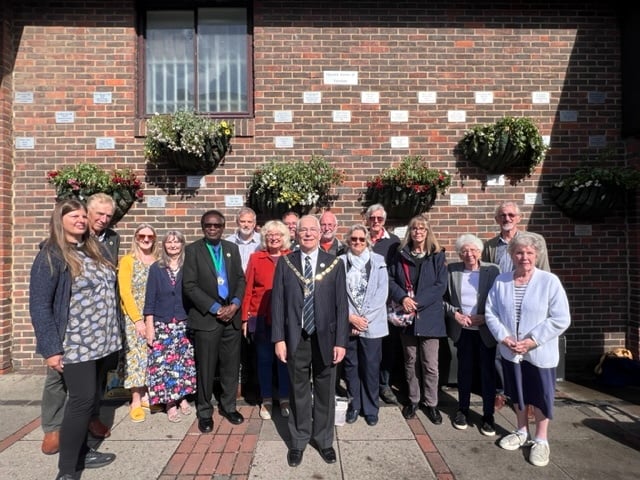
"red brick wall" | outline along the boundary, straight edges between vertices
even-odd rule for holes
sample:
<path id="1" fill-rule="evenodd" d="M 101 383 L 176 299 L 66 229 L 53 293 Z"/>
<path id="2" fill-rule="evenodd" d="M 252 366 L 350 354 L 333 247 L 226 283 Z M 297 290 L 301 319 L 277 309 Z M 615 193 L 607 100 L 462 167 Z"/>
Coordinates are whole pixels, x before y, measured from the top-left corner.
<path id="1" fill-rule="evenodd" d="M 520 202 L 525 225 L 547 237 L 551 266 L 567 286 L 574 322 L 568 333 L 568 369 L 583 369 L 605 349 L 625 344 L 628 337 L 637 343 L 637 323 L 630 329 L 629 253 L 637 250 L 637 235 L 628 229 L 635 217 L 614 211 L 608 220 L 592 224 L 592 235 L 575 236 L 575 222 L 563 216 L 548 197 L 547 189 L 557 177 L 598 154 L 599 150 L 588 146 L 589 135 L 605 135 L 607 143 L 622 152 L 626 146 L 621 138 L 619 36 L 615 11 L 600 2 L 490 2 L 494 6 L 465 2 L 366 2 L 365 8 L 328 7 L 317 1 L 264 1 L 255 4 L 254 17 L 255 121 L 244 122 L 224 165 L 206 177 L 207 186 L 184 195 L 184 175 L 168 172 L 179 188 L 168 193 L 166 210 L 136 205 L 118 226 L 127 246 L 136 223 L 150 222 L 159 229 L 182 227 L 190 241 L 199 237 L 197 219 L 206 208 L 219 207 L 231 216 L 234 210 L 224 207 L 224 194 L 244 195 L 253 168 L 271 158 L 289 160 L 321 154 L 344 170 L 348 177 L 333 208 L 341 221 L 341 234 L 362 216 L 359 197 L 367 179 L 408 154 L 425 156 L 433 167 L 446 168 L 456 176 L 447 197 L 439 198 L 429 215 L 436 234 L 450 252 L 459 234 L 472 231 L 485 240 L 497 233 L 492 213 L 498 202 L 508 199 Z M 46 170 L 85 160 L 105 165 L 130 166 L 147 179 L 145 194 L 164 195 L 162 172 L 145 172 L 141 137 L 136 135 L 136 40 L 134 1 L 63 3 L 65 10 L 31 9 L 28 1 L 15 14 L 14 91 L 34 91 L 34 104 L 13 104 L 15 135 L 35 137 L 35 150 L 16 150 L 13 190 L 15 195 L 11 316 L 15 331 L 12 356 L 17 369 L 29 369 L 41 364 L 34 350 L 27 309 L 29 268 L 38 244 L 44 236 L 55 193 L 45 180 Z M 456 156 L 453 150 L 467 127 L 499 119 L 503 115 L 530 116 L 551 139 L 552 147 L 543 165 L 532 175 L 515 184 L 485 187 L 486 174 Z M 358 71 L 357 86 L 324 85 L 322 72 L 330 70 Z M 55 124 L 55 111 L 76 111 L 74 124 Z M 95 91 L 112 92 L 113 104 L 93 105 L 92 96 Z M 115 137 L 116 150 L 95 150 L 95 138 Z M 390 136 L 409 136 L 408 150 L 390 149 Z M 322 92 L 322 104 L 304 104 L 301 95 L 309 90 Z M 274 136 L 293 136 L 293 149 L 274 149 Z M 437 91 L 437 104 L 418 104 L 417 92 Z M 389 111 L 408 110 L 409 123 L 390 123 Z M 293 111 L 292 123 L 274 123 L 273 114 L 281 109 Z M 475 104 L 475 91 L 493 91 L 493 104 Z M 351 110 L 351 123 L 333 123 L 333 110 Z M 379 104 L 362 104 L 360 94 L 367 91 L 380 92 Z M 549 104 L 532 104 L 531 93 L 541 91 L 550 93 Z M 465 123 L 447 122 L 448 111 L 466 110 Z M 589 104 L 586 96 L 593 90 L 607 95 L 604 104 Z M 451 206 L 451 194 L 467 194 L 469 206 Z M 577 111 L 578 122 L 560 122 L 560 110 Z M 524 205 L 526 194 L 540 194 L 541 204 Z"/>

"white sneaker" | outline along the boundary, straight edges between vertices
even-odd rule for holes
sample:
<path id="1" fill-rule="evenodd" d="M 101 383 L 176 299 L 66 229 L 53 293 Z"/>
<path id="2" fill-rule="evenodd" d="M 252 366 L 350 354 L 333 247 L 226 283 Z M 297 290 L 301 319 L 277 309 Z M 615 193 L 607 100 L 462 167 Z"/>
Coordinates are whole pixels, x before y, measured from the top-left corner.
<path id="1" fill-rule="evenodd" d="M 548 443 L 535 442 L 531 448 L 529 458 L 530 463 L 536 466 L 542 467 L 546 466 L 549 462 L 550 453 L 550 449 Z"/>
<path id="2" fill-rule="evenodd" d="M 520 448 L 526 445 L 529 440 L 528 435 L 517 432 L 512 433 L 502 438 L 499 442 L 499 446 L 504 449 L 512 451 Z"/>
<path id="3" fill-rule="evenodd" d="M 273 417 L 271 417 L 271 413 L 272 405 L 268 403 L 262 403 L 259 410 L 259 415 L 261 419 L 265 420 L 269 420 Z"/>

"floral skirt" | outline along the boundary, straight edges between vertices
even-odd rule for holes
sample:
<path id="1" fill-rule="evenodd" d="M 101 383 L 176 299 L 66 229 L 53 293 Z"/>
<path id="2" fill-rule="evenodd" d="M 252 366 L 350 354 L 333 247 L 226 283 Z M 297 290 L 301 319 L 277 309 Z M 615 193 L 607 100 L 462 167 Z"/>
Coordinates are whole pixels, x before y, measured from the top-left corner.
<path id="1" fill-rule="evenodd" d="M 179 321 L 174 318 L 171 323 L 159 322 L 154 322 L 155 339 L 149 352 L 148 363 L 148 383 L 150 403 L 154 405 L 175 402 L 186 396 L 196 392 L 196 373 L 193 344 L 187 333 L 186 320 Z"/>

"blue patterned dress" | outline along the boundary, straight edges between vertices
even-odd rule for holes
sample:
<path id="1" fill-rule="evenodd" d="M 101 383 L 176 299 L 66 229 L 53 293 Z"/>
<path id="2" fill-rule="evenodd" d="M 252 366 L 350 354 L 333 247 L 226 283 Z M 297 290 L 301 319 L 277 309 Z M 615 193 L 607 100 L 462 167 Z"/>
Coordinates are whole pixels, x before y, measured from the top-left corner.
<path id="1" fill-rule="evenodd" d="M 145 315 L 152 314 L 159 304 L 166 303 L 166 299 L 174 299 L 171 311 L 157 312 L 154 316 L 154 327 L 155 337 L 148 359 L 148 384 L 150 404 L 167 404 L 177 402 L 186 396 L 196 392 L 196 372 L 193 346 L 187 331 L 187 326 L 186 314 L 182 305 L 182 271 L 175 272 L 167 268 L 162 268 L 156 263 L 150 269 L 147 287 L 147 297 L 145 303 Z"/>

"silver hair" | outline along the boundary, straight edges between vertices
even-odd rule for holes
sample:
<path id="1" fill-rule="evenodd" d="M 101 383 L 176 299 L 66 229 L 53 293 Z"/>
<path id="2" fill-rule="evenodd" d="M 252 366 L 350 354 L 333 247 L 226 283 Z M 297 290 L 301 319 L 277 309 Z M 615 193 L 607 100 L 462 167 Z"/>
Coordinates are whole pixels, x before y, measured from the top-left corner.
<path id="1" fill-rule="evenodd" d="M 456 239 L 455 245 L 455 249 L 458 254 L 460 254 L 464 246 L 470 244 L 474 246 L 481 252 L 483 251 L 484 245 L 482 241 L 476 236 L 472 234 L 463 234 Z"/>

